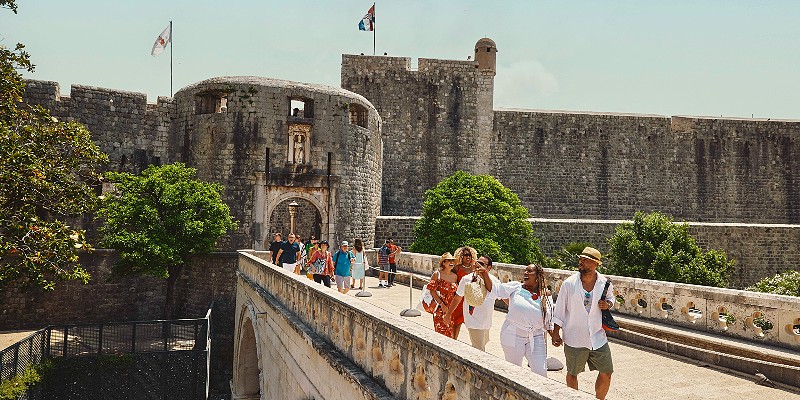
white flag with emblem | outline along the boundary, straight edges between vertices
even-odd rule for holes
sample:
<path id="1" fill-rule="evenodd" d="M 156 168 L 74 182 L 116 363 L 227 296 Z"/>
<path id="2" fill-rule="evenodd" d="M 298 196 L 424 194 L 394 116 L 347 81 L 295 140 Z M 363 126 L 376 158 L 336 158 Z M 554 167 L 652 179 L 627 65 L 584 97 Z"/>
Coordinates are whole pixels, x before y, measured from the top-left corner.
<path id="1" fill-rule="evenodd" d="M 166 49 L 167 44 L 171 42 L 171 25 L 170 23 L 159 36 L 156 40 L 153 46 L 151 53 L 152 56 L 156 56 L 162 53 Z"/>

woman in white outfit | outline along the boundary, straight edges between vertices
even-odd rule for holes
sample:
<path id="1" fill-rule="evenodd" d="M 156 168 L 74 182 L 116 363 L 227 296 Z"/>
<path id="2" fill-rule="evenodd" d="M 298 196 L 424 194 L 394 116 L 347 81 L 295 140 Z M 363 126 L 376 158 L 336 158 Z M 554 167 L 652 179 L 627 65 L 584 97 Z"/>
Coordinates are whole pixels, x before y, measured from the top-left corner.
<path id="1" fill-rule="evenodd" d="M 501 299 L 509 299 L 508 312 L 500 333 L 500 342 L 507 361 L 519 365 L 525 356 L 532 371 L 543 376 L 547 377 L 547 369 L 546 365 L 547 351 L 545 333 L 553 330 L 552 319 L 553 307 L 552 298 L 546 293 L 546 286 L 542 267 L 535 264 L 530 264 L 525 269 L 522 282 L 515 281 L 493 286 L 492 291 Z"/>

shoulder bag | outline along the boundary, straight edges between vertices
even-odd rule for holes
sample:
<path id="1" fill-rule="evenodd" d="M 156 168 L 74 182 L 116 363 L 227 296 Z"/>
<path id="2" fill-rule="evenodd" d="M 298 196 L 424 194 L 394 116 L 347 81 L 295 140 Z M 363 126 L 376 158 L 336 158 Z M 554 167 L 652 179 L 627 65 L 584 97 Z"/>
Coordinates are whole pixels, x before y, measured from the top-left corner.
<path id="1" fill-rule="evenodd" d="M 602 326 L 604 330 L 609 331 L 616 331 L 620 329 L 609 309 L 605 309 L 607 310 L 602 310 Z M 607 280 L 601 297 L 604 301 L 606 299 L 606 295 L 610 284 L 610 279 L 607 278 Z"/>

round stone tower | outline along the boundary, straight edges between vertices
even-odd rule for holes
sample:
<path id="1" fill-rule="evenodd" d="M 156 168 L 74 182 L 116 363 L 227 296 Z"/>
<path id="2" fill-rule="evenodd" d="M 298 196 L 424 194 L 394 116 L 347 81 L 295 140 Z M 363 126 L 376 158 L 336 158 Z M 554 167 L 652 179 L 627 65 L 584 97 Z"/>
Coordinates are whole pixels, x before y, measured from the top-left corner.
<path id="1" fill-rule="evenodd" d="M 475 61 L 479 70 L 493 73 L 496 73 L 496 58 L 497 48 L 495 43 L 492 39 L 486 38 L 482 38 L 475 44 Z"/>
<path id="2" fill-rule="evenodd" d="M 201 179 L 221 183 L 224 188 L 223 197 L 239 224 L 239 229 L 220 247 L 224 249 L 256 248 L 264 249 L 272 239 L 272 233 L 281 232 L 284 240 L 292 230 L 306 241 L 312 235 L 330 242 L 332 250 L 338 248 L 337 242 L 359 238 L 369 244 L 374 243 L 375 221 L 380 209 L 382 168 L 381 120 L 374 106 L 362 96 L 340 88 L 259 77 L 219 77 L 199 82 L 182 89 L 175 94 L 176 114 L 170 134 L 170 158 L 196 168 Z"/>

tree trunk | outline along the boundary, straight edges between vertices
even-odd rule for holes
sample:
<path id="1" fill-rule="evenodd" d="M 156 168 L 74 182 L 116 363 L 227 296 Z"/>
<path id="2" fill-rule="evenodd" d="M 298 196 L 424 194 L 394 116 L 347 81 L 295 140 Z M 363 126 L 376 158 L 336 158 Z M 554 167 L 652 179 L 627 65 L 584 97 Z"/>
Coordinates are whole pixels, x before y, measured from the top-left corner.
<path id="1" fill-rule="evenodd" d="M 168 277 L 166 283 L 166 295 L 163 313 L 163 319 L 168 320 L 173 319 L 174 315 L 174 294 L 175 284 L 182 270 L 183 266 L 179 265 L 180 266 L 172 266 L 168 267 Z"/>

